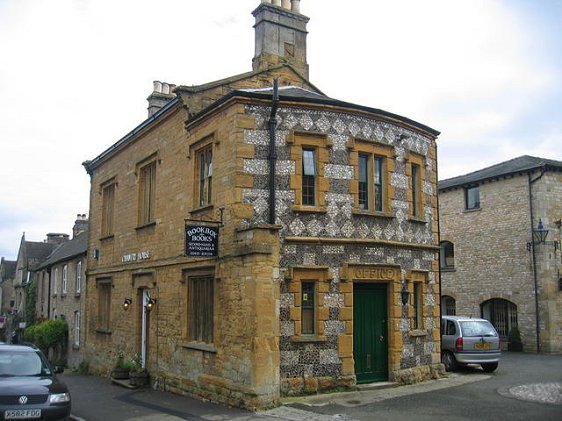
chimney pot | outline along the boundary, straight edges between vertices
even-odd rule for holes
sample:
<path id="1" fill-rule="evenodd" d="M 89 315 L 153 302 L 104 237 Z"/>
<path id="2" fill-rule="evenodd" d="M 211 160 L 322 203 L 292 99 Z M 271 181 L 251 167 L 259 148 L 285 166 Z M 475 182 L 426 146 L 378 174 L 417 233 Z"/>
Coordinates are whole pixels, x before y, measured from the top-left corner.
<path id="1" fill-rule="evenodd" d="M 281 0 L 272 0 L 272 4 L 276 6 L 281 6 Z"/>
<path id="2" fill-rule="evenodd" d="M 290 0 L 282 0 L 282 7 L 286 9 L 290 9 Z"/>
<path id="3" fill-rule="evenodd" d="M 153 91 L 159 93 L 163 92 L 162 91 L 162 83 L 159 81 L 154 81 L 153 84 Z"/>
<path id="4" fill-rule="evenodd" d="M 291 0 L 291 10 L 296 13 L 300 13 L 300 0 Z"/>

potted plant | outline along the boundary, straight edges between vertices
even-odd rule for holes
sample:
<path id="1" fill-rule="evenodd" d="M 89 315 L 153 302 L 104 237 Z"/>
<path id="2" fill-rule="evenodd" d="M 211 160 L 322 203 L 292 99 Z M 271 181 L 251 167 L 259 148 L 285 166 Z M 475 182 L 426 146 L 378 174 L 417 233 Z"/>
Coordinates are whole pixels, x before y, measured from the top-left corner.
<path id="1" fill-rule="evenodd" d="M 508 338 L 508 351 L 519 352 L 521 352 L 523 349 L 521 337 L 518 327 L 514 327 L 509 331 Z"/>
<path id="2" fill-rule="evenodd" d="M 129 374 L 131 367 L 131 363 L 125 360 L 123 352 L 119 349 L 117 353 L 117 358 L 113 369 L 110 376 L 114 379 L 119 380 L 129 379 Z"/>
<path id="3" fill-rule="evenodd" d="M 143 366 L 142 361 L 142 357 L 138 353 L 133 356 L 131 363 L 131 368 L 129 374 L 129 381 L 132 386 L 142 386 L 148 384 L 148 373 Z"/>

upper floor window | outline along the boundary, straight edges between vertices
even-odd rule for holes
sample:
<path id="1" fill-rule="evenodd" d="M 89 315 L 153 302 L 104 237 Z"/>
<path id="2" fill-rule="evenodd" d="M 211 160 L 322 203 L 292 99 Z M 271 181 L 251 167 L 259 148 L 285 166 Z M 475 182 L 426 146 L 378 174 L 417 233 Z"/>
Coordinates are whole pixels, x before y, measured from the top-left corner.
<path id="1" fill-rule="evenodd" d="M 78 294 L 81 292 L 82 269 L 82 263 L 83 262 L 79 261 L 76 266 L 76 270 L 75 287 L 75 293 Z"/>
<path id="2" fill-rule="evenodd" d="M 420 187 L 420 167 L 416 164 L 412 164 L 411 169 L 411 176 L 412 198 L 412 215 L 415 217 L 420 217 L 421 190 Z"/>
<path id="3" fill-rule="evenodd" d="M 114 234 L 114 215 L 115 193 L 115 182 L 111 182 L 102 188 L 102 212 L 101 235 L 102 237 L 106 237 L 110 236 Z"/>
<path id="4" fill-rule="evenodd" d="M 316 153 L 315 149 L 303 148 L 302 165 L 302 204 L 306 206 L 316 206 L 316 179 L 317 175 L 316 164 Z"/>
<path id="5" fill-rule="evenodd" d="M 198 206 L 203 207 L 212 204 L 212 178 L 213 174 L 212 155 L 212 146 L 208 146 L 197 153 L 198 177 Z"/>
<path id="6" fill-rule="evenodd" d="M 58 268 L 59 267 L 55 268 L 53 278 L 53 293 L 55 296 L 58 292 L 58 285 L 59 272 Z"/>
<path id="7" fill-rule="evenodd" d="M 321 212 L 325 211 L 325 195 L 329 188 L 329 182 L 325 175 L 325 167 L 329 160 L 329 140 L 326 135 L 322 135 L 307 133 L 295 133 L 286 141 L 291 144 L 290 153 L 290 157 L 295 163 L 295 174 L 290 176 L 290 187 L 295 191 L 295 197 L 293 209 L 305 212 Z"/>
<path id="8" fill-rule="evenodd" d="M 355 208 L 362 212 L 388 212 L 389 208 L 388 203 L 388 186 L 390 178 L 389 172 L 391 164 L 392 148 L 387 146 L 361 140 L 362 139 L 356 139 L 352 141 L 353 150 L 349 161 L 353 164 L 356 177 L 354 181 L 356 185 L 351 187 L 355 197 Z"/>
<path id="9" fill-rule="evenodd" d="M 454 243 L 447 241 L 442 241 L 440 245 L 440 265 L 441 269 L 453 269 L 455 265 L 454 256 Z"/>
<path id="10" fill-rule="evenodd" d="M 152 223 L 155 219 L 155 200 L 156 178 L 156 161 L 153 161 L 140 168 L 139 189 L 139 224 L 140 226 Z"/>
<path id="11" fill-rule="evenodd" d="M 410 190 L 409 194 L 410 196 L 410 216 L 416 219 L 424 219 L 424 198 L 423 187 L 425 179 L 423 170 L 424 166 L 424 159 L 422 156 L 412 153 L 409 159 Z"/>
<path id="12" fill-rule="evenodd" d="M 62 276 L 62 294 L 66 294 L 67 293 L 68 275 L 68 265 L 64 265 L 63 267 Z"/>
<path id="13" fill-rule="evenodd" d="M 480 195 L 479 186 L 474 186 L 476 187 L 469 187 L 465 189 L 465 209 L 467 210 L 478 209 L 480 208 Z"/>

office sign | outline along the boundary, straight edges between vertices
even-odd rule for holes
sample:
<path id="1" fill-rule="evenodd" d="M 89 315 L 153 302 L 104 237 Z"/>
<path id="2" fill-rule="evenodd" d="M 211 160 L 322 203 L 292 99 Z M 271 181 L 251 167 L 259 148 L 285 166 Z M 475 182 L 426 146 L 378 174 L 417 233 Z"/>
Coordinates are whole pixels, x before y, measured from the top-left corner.
<path id="1" fill-rule="evenodd" d="M 186 240 L 185 255 L 191 257 L 214 257 L 218 256 L 218 227 L 201 226 L 193 225 L 186 225 Z"/>

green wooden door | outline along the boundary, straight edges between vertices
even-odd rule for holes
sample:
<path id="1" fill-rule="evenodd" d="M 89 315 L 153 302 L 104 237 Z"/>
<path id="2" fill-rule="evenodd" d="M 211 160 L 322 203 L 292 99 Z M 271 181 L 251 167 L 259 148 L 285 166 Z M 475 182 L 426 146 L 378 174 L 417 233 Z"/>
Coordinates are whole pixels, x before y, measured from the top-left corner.
<path id="1" fill-rule="evenodd" d="M 387 298 L 387 288 L 385 284 L 363 283 L 354 283 L 354 349 L 355 371 L 357 383 L 365 383 L 388 380 Z"/>

